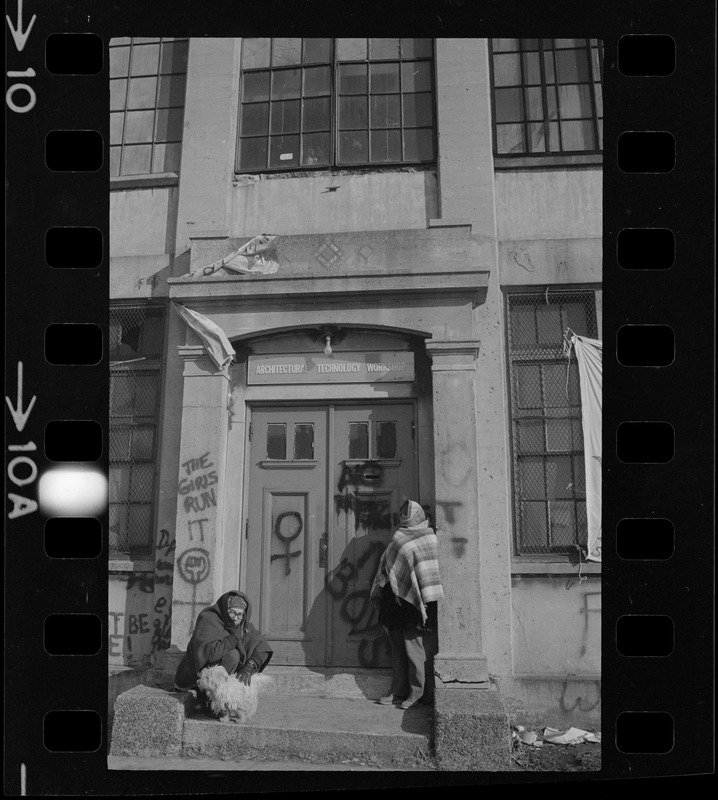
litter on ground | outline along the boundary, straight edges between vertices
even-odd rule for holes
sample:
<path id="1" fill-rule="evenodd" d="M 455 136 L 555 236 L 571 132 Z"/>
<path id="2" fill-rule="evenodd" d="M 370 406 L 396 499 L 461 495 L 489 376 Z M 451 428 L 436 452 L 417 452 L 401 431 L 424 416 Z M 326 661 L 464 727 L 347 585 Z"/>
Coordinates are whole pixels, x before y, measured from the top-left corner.
<path id="1" fill-rule="evenodd" d="M 572 727 L 563 731 L 548 727 L 544 729 L 543 736 L 544 741 L 548 743 L 562 745 L 569 745 L 578 744 L 583 742 L 600 743 L 601 739 L 600 732 L 594 733 Z"/>
<path id="2" fill-rule="evenodd" d="M 544 742 L 556 745 L 573 745 L 583 743 L 601 743 L 601 732 L 591 732 L 572 727 L 564 730 L 549 727 L 545 727 L 542 732 L 527 730 L 523 725 L 517 725 L 512 728 L 512 739 L 516 745 L 522 744 L 534 747 L 542 747 Z"/>

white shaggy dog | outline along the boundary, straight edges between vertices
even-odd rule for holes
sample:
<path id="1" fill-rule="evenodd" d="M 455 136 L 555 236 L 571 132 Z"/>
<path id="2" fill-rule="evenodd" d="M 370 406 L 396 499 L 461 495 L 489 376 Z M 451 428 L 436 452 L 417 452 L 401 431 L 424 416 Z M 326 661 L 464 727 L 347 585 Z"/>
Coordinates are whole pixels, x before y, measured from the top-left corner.
<path id="1" fill-rule="evenodd" d="M 235 675 L 229 675 L 224 667 L 220 665 L 203 668 L 199 674 L 197 685 L 207 696 L 211 710 L 221 721 L 229 720 L 236 723 L 244 723 L 257 713 L 258 697 L 260 687 L 266 687 L 272 683 L 272 678 L 257 673 L 252 677 L 250 686 L 240 682 Z"/>

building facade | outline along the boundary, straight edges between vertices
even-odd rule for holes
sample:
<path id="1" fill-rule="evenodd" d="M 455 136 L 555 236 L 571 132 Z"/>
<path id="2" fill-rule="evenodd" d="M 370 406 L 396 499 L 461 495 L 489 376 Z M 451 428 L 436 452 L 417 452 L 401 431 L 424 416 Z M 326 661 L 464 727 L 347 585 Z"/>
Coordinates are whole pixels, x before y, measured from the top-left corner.
<path id="1" fill-rule="evenodd" d="M 439 607 L 436 687 L 498 690 L 509 713 L 550 723 L 597 723 L 600 711 L 600 562 L 585 563 L 587 536 L 579 373 L 562 353 L 566 330 L 601 340 L 601 43 L 588 39 L 125 39 L 111 41 L 111 314 L 110 663 L 115 672 L 171 665 L 187 644 L 197 612 L 231 587 L 249 592 L 255 604 L 254 620 L 273 644 L 275 665 L 354 670 L 388 667 L 387 643 L 368 598 L 373 573 L 407 496 L 426 507 L 437 530 L 445 598 Z M 216 359 L 216 327 L 232 343 L 233 363 Z M 200 316 L 199 330 L 187 324 L 177 305 Z"/>

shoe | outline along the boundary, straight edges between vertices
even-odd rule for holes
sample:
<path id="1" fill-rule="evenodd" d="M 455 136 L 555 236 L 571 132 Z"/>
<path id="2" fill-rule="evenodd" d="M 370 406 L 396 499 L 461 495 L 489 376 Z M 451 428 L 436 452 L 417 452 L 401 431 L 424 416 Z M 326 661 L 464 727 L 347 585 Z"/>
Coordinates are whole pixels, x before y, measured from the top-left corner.
<path id="1" fill-rule="evenodd" d="M 403 698 L 396 697 L 392 694 L 382 697 L 376 701 L 379 704 L 384 705 L 397 704 L 402 702 Z"/>
<path id="2" fill-rule="evenodd" d="M 411 698 L 408 698 L 399 704 L 399 709 L 406 710 L 418 707 L 424 704 L 421 698 L 415 700 Z"/>

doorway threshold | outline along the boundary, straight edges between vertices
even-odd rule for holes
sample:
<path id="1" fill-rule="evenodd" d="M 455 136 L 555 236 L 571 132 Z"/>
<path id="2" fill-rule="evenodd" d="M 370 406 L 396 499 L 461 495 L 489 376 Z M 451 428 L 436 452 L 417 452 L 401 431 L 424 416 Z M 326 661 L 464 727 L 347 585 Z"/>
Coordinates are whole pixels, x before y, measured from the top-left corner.
<path id="1" fill-rule="evenodd" d="M 392 673 L 391 669 L 376 669 L 353 667 L 319 667 L 270 665 L 262 673 L 272 678 L 273 683 L 266 691 L 276 694 L 315 697 L 377 700 L 388 693 L 391 687 Z"/>

